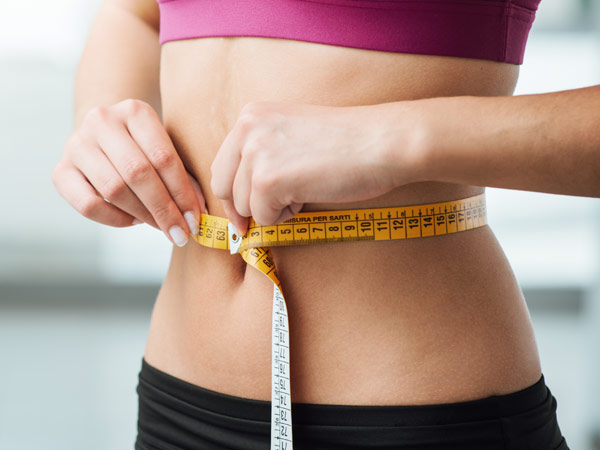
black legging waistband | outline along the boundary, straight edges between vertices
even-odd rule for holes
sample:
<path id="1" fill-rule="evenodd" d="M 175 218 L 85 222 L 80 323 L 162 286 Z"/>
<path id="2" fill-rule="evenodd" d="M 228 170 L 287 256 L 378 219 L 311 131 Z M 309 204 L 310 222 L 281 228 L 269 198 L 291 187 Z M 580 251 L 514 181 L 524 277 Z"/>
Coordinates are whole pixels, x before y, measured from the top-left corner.
<path id="1" fill-rule="evenodd" d="M 316 425 L 405 426 L 429 425 L 433 415 L 439 423 L 447 424 L 464 422 L 490 420 L 516 415 L 528 411 L 534 406 L 541 406 L 548 400 L 550 393 L 543 376 L 533 385 L 520 391 L 506 395 L 496 396 L 470 401 L 444 404 L 399 406 L 373 406 L 293 403 L 292 415 L 294 424 Z M 234 418 L 270 422 L 271 402 L 232 396 L 206 389 L 179 379 L 157 369 L 142 360 L 142 368 L 139 381 L 143 384 L 148 383 L 147 387 L 158 386 L 165 391 L 202 409 Z"/>
<path id="2" fill-rule="evenodd" d="M 294 449 L 403 449 L 444 450 L 448 449 L 475 450 L 568 450 L 556 420 L 556 402 L 542 376 L 534 385 L 514 393 L 465 402 L 430 405 L 375 406 L 292 403 Z M 227 395 L 188 383 L 157 369 L 142 360 L 138 389 L 139 401 L 138 436 L 135 449 L 142 450 L 169 449 L 211 449 L 269 450 L 271 402 Z"/>

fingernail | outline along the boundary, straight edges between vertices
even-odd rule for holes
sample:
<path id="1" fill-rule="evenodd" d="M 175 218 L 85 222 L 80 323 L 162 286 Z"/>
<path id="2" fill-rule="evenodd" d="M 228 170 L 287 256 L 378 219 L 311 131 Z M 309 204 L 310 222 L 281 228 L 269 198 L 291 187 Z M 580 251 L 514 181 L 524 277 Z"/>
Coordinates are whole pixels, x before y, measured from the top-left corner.
<path id="1" fill-rule="evenodd" d="M 136 218 L 135 217 L 132 223 L 132 225 L 135 225 L 143 223 L 142 221 Z"/>
<path id="2" fill-rule="evenodd" d="M 169 229 L 169 233 L 172 239 L 178 247 L 183 247 L 187 243 L 188 239 L 185 234 L 181 227 L 177 226 L 174 226 Z"/>
<path id="3" fill-rule="evenodd" d="M 188 226 L 190 229 L 192 234 L 194 235 L 198 234 L 199 229 L 199 225 L 198 220 L 195 216 L 193 212 L 189 211 L 185 213 L 184 212 L 184 217 Z"/>

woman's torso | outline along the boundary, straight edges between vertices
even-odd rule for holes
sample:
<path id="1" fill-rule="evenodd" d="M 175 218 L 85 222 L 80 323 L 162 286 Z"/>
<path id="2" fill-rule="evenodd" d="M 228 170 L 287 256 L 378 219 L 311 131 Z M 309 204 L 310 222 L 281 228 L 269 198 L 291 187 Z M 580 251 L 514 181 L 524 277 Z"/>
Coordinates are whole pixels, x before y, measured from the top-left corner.
<path id="1" fill-rule="evenodd" d="M 359 242 L 325 245 L 272 248 L 288 307 L 290 325 L 292 401 L 297 402 L 351 404 L 421 404 L 454 402 L 513 392 L 535 383 L 541 374 L 531 322 L 519 288 L 506 259 L 489 226 L 454 235 L 406 241 Z M 211 215 L 226 216 L 210 187 L 210 164 L 245 103 L 256 101 L 280 101 L 341 106 L 382 103 L 439 96 L 512 94 L 518 73 L 518 66 L 480 60 L 380 52 L 280 39 L 237 37 L 213 37 L 164 43 L 161 58 L 161 89 L 164 124 L 188 170 L 195 175 L 202 187 Z M 240 256 L 200 246 L 191 240 L 185 248 L 174 248 L 170 268 L 155 304 L 145 354 L 146 360 L 157 368 L 202 387 L 232 395 L 263 400 L 270 400 L 272 283 L 254 268 L 247 267 Z M 484 191 L 480 187 L 428 182 L 403 186 L 375 199 L 349 204 L 305 204 L 304 211 L 428 203 L 472 196 Z"/>

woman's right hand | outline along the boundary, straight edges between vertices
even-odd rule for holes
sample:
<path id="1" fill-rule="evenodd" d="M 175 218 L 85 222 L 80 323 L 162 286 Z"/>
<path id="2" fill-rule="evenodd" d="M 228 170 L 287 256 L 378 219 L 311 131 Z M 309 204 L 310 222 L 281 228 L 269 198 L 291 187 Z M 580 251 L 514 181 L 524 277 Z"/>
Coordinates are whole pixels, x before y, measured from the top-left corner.
<path id="1" fill-rule="evenodd" d="M 186 170 L 158 115 L 148 103 L 134 99 L 127 99 L 107 107 L 99 106 L 88 111 L 78 128 L 73 131 L 66 142 L 63 156 L 53 170 L 52 180 L 57 190 L 66 201 L 85 217 L 103 224 L 118 227 L 124 227 L 145 222 L 163 231 L 174 244 L 182 247 L 187 242 L 190 232 L 194 234 L 198 232 L 200 213 L 207 213 L 206 203 L 199 184 Z"/>

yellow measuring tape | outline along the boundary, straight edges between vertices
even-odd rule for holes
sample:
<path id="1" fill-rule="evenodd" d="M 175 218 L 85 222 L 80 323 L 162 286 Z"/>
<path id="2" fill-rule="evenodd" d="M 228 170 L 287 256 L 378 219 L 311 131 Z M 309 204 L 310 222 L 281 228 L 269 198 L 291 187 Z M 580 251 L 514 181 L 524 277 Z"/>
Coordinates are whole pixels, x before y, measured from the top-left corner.
<path id="1" fill-rule="evenodd" d="M 272 332 L 272 378 L 271 415 L 271 450 L 293 450 L 291 404 L 289 326 L 286 304 L 272 255 L 268 247 L 366 240 L 382 241 L 417 238 L 457 233 L 487 225 L 487 219 L 484 193 L 477 196 L 446 202 L 397 207 L 338 210 L 299 213 L 291 219 L 274 226 L 260 226 L 251 217 L 247 233 L 243 236 L 238 236 L 228 219 L 202 213 L 198 234 L 193 236 L 194 240 L 206 247 L 228 250 L 233 254 L 240 253 L 245 261 L 268 277 L 274 284 Z"/>

